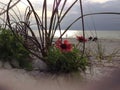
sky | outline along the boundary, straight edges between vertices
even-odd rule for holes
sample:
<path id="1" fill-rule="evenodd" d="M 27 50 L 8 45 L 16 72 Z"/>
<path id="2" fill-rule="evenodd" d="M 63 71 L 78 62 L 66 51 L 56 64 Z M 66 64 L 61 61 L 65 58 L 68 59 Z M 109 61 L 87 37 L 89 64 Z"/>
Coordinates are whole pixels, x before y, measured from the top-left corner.
<path id="1" fill-rule="evenodd" d="M 95 15 L 93 16 L 88 16 L 84 18 L 85 20 L 85 29 L 88 30 L 95 30 L 93 29 L 102 30 L 120 30 L 120 15 Z M 120 12 L 120 0 L 83 0 L 83 6 L 84 14 L 90 13 L 103 12 Z M 80 16 L 80 10 L 79 3 L 77 3 L 71 10 L 63 21 L 62 24 L 62 29 L 64 29 L 73 21 L 78 17 Z M 35 8 L 35 9 L 39 14 L 41 17 L 42 5 L 42 1 L 44 0 L 30 0 Z M 18 4 L 18 8 L 19 7 L 21 12 L 24 13 L 25 9 L 28 4 L 26 0 L 22 0 L 22 2 Z M 82 26 L 81 25 L 81 20 L 79 21 L 73 25 L 70 29 L 75 30 L 80 30 Z M 50 9 L 52 5 L 52 1 L 54 0 L 46 0 L 48 1 L 47 5 L 48 3 L 48 18 L 50 17 L 51 13 L 51 9 Z M 66 8 L 71 4 L 74 0 L 68 0 Z M 10 1 L 8 0 L 0 0 L 0 2 L 6 3 L 6 4 Z M 14 1 L 16 0 L 12 0 Z"/>

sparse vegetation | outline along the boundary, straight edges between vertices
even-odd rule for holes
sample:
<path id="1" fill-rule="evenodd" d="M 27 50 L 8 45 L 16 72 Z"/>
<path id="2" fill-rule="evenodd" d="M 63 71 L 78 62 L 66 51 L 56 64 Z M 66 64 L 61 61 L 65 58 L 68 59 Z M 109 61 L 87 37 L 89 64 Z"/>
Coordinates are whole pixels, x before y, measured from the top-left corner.
<path id="1" fill-rule="evenodd" d="M 97 41 L 96 44 L 96 48 L 94 52 L 96 55 L 95 55 L 98 60 L 103 60 L 105 55 L 105 48 L 100 41 Z"/>

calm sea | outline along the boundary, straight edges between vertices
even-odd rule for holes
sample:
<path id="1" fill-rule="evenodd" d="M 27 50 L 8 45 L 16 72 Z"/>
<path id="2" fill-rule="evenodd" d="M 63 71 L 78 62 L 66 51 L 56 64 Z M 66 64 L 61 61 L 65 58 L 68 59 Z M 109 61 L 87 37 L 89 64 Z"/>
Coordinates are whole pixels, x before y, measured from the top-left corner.
<path id="1" fill-rule="evenodd" d="M 87 31 L 89 30 L 85 31 L 86 38 L 87 37 L 91 37 L 89 36 L 96 37 L 97 35 L 98 38 L 105 39 L 120 39 L 120 31 L 114 31 L 116 30 L 112 31 L 105 30 L 107 31 L 103 30 L 105 31 L 101 30 L 102 31 L 96 31 L 96 32 L 92 30 L 93 31 Z M 82 31 L 80 30 L 68 30 L 64 35 L 63 37 L 66 38 L 74 38 L 79 35 L 82 35 Z M 58 31 L 57 32 L 56 30 L 55 37 L 59 37 L 60 36 L 60 32 Z M 38 35 L 39 37 L 38 33 L 37 29 L 36 31 L 35 29 L 34 31 L 37 37 Z M 64 32 L 64 30 L 61 31 Z"/>

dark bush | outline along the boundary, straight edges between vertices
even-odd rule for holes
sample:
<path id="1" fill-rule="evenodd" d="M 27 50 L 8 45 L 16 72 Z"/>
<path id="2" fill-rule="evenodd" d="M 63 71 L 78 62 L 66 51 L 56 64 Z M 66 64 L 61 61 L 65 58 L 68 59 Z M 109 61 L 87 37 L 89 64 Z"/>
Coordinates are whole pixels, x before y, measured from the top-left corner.
<path id="1" fill-rule="evenodd" d="M 31 69 L 32 67 L 31 62 L 29 58 L 29 53 L 23 46 L 19 41 L 19 40 L 23 41 L 23 38 L 19 36 L 18 37 L 17 35 L 18 39 L 13 34 L 11 30 L 3 29 L 1 27 L 0 32 L 0 59 L 3 63 L 5 62 L 9 62 L 11 66 L 16 68 L 16 66 L 11 62 L 16 62 L 18 63 L 20 68 L 22 68 Z"/>
<path id="2" fill-rule="evenodd" d="M 51 48 L 50 47 L 49 52 L 47 58 L 47 62 L 49 71 L 51 72 L 55 72 L 59 73 L 57 72 L 62 72 L 66 73 L 78 71 L 80 70 L 81 71 L 85 71 L 86 69 L 87 64 L 88 66 L 88 62 L 86 57 L 81 57 L 80 54 L 79 50 L 75 48 L 70 52 L 62 52 L 58 49 L 55 47 Z"/>

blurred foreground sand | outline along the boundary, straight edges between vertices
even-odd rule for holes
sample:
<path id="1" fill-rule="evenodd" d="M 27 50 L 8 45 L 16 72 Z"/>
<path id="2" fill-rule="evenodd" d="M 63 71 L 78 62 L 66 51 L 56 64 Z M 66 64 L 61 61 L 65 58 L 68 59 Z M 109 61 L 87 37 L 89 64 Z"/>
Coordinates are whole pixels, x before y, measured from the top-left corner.
<path id="1" fill-rule="evenodd" d="M 39 74 L 39 78 L 36 78 L 31 76 L 27 74 L 23 71 L 17 70 L 19 71 L 15 70 L 7 70 L 1 69 L 0 72 L 0 90 L 120 90 L 120 68 L 119 70 L 115 70 L 110 73 L 109 71 L 108 74 L 110 75 L 102 77 L 101 79 L 96 81 L 97 80 L 93 80 L 86 82 L 88 81 L 84 82 L 86 81 L 81 81 L 80 77 L 58 76 L 54 77 L 56 76 L 40 75 Z"/>

